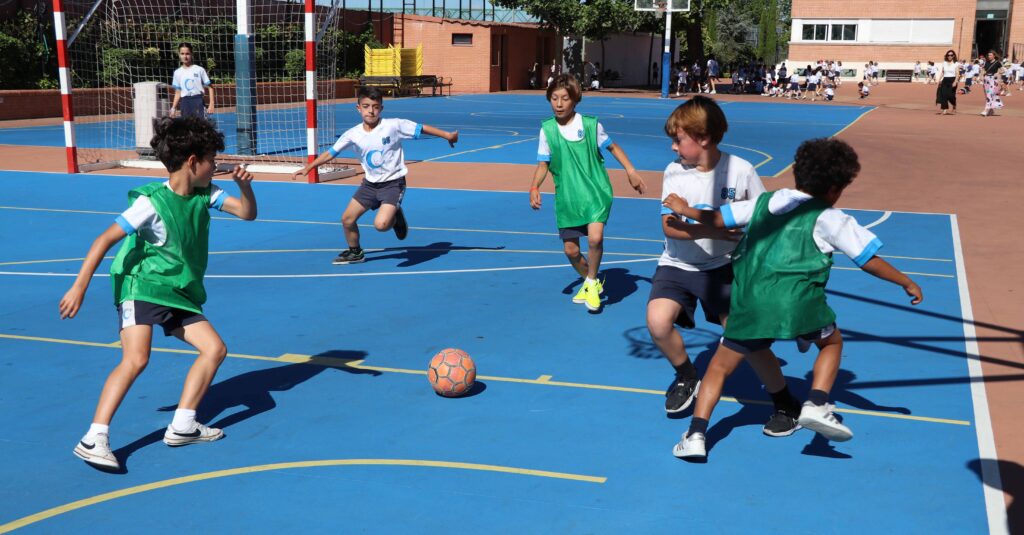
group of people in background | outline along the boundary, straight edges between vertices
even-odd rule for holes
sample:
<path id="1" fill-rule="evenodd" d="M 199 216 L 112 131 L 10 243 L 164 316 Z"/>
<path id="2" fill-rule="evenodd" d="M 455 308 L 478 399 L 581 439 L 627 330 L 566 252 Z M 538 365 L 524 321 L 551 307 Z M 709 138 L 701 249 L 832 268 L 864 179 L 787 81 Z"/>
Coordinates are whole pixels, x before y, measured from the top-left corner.
<path id="1" fill-rule="evenodd" d="M 528 78 L 530 89 L 537 89 L 551 87 L 557 77 L 564 72 L 562 68 L 558 63 L 556 59 L 552 59 L 551 64 L 547 66 L 548 75 L 542 85 L 541 83 L 543 70 L 539 62 L 535 62 L 532 67 L 528 72 Z M 586 60 L 583 65 L 583 79 L 582 90 L 597 90 L 601 88 L 601 76 L 600 63 Z"/>
<path id="2" fill-rule="evenodd" d="M 686 93 L 696 93 L 717 94 L 717 85 L 721 82 L 722 67 L 713 56 L 705 61 L 699 59 L 688 65 L 682 60 L 671 65 L 670 74 L 670 81 L 676 85 L 676 96 Z"/>
<path id="3" fill-rule="evenodd" d="M 990 116 L 1003 107 L 1002 97 L 1012 95 L 1013 85 L 1017 85 L 1018 91 L 1024 90 L 1024 68 L 1019 61 L 1002 60 L 995 51 L 991 50 L 972 61 L 958 59 L 956 52 L 951 49 L 945 53 L 942 63 L 928 62 L 927 68 L 923 69 L 920 61 L 915 62 L 913 80 L 917 81 L 923 77 L 928 84 L 934 83 L 938 85 L 936 92 L 936 104 L 940 109 L 939 114 L 944 115 L 956 114 L 957 94 L 969 94 L 973 85 L 981 83 L 985 94 L 985 106 L 980 115 Z M 963 81 L 963 88 L 959 87 Z"/>

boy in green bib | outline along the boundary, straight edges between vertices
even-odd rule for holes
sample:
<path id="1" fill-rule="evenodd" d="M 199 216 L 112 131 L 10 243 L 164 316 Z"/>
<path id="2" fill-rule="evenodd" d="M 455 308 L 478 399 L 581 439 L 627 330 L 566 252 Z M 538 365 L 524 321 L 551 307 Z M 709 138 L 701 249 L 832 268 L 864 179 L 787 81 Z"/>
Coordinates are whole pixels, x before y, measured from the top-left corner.
<path id="1" fill-rule="evenodd" d="M 683 216 L 720 228 L 748 227 L 733 255 L 734 276 L 729 317 L 723 338 L 703 379 L 690 427 L 672 452 L 679 458 L 706 458 L 705 437 L 709 418 L 720 396 L 725 379 L 746 357 L 774 400 L 778 417 L 791 419 L 794 430 L 804 426 L 835 442 L 852 439 L 854 433 L 834 416 L 828 397 L 839 369 L 843 342 L 834 311 L 827 305 L 825 291 L 832 264 L 832 253 L 839 250 L 864 271 L 902 287 L 916 306 L 923 298 L 920 286 L 875 254 L 883 244 L 874 234 L 833 206 L 861 168 L 856 154 L 848 144 L 836 139 L 817 139 L 804 142 L 797 150 L 794 165 L 796 188 L 761 194 L 756 200 L 725 204 L 719 213 L 694 209 L 678 196 L 668 196 L 663 203 Z M 814 344 L 819 348 L 809 399 L 801 406 L 789 393 L 781 369 L 770 348 L 775 339 L 795 339 L 801 353 Z"/>
<path id="2" fill-rule="evenodd" d="M 216 167 L 215 154 L 224 149 L 224 136 L 204 117 L 159 119 L 151 145 L 169 173 L 169 180 L 147 184 L 129 191 L 129 208 L 93 242 L 73 285 L 59 302 L 61 319 L 75 318 L 95 270 L 111 247 L 125 238 L 110 270 L 119 321 L 122 361 L 107 377 L 90 428 L 74 449 L 75 455 L 94 466 L 108 471 L 121 468 L 109 445 L 109 423 L 130 387 L 149 362 L 154 324 L 162 327 L 166 336 L 174 336 L 193 346 L 200 353 L 187 375 L 177 410 L 163 437 L 166 445 L 175 446 L 219 440 L 224 433 L 195 421 L 196 410 L 227 353 L 224 342 L 201 312 L 207 296 L 202 282 L 207 265 L 211 207 L 248 221 L 257 218 L 257 203 L 251 186 L 252 176 L 242 166 L 235 168 L 232 177 L 240 189 L 240 198 L 231 197 L 211 182 Z"/>
<path id="3" fill-rule="evenodd" d="M 646 185 L 622 149 L 611 141 L 596 117 L 577 114 L 574 109 L 582 99 L 581 86 L 574 76 L 566 74 L 557 77 L 547 90 L 547 97 L 555 116 L 543 121 L 539 137 L 538 162 L 530 189 L 530 205 L 535 210 L 541 207 L 540 187 L 550 170 L 555 184 L 555 204 L 556 220 L 565 253 L 573 268 L 585 279 L 579 291 L 573 298 L 573 303 L 584 304 L 592 312 L 601 308 L 602 283 L 597 280 L 603 249 L 603 232 L 610 212 L 613 196 L 612 188 L 600 149 L 605 149 L 613 155 L 625 169 L 630 186 L 639 193 L 644 193 Z M 587 237 L 588 253 L 585 259 L 580 252 L 579 242 L 582 235 Z"/>

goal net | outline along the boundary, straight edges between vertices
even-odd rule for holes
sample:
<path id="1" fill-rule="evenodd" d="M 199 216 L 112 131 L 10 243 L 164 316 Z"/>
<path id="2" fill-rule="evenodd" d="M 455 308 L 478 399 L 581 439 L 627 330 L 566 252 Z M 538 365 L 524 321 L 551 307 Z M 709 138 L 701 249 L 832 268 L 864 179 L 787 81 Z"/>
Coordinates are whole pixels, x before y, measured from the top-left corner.
<path id="1" fill-rule="evenodd" d="M 179 65 L 179 44 L 191 43 L 193 64 L 205 68 L 211 83 L 204 98 L 209 105 L 211 92 L 215 107 L 210 116 L 225 135 L 226 149 L 217 159 L 224 164 L 245 163 L 256 172 L 292 172 L 335 142 L 335 99 L 352 96 L 339 94 L 337 49 L 343 31 L 338 0 L 320 0 L 307 18 L 303 0 L 63 0 L 66 31 L 79 170 L 88 171 L 119 166 L 162 167 L 154 158 L 149 146 L 153 119 L 167 115 L 174 97 L 173 76 Z M 315 41 L 315 71 L 307 72 L 307 38 Z M 320 169 L 320 179 L 351 175 L 348 168 Z M 315 122 L 307 118 L 309 108 L 315 110 Z"/>

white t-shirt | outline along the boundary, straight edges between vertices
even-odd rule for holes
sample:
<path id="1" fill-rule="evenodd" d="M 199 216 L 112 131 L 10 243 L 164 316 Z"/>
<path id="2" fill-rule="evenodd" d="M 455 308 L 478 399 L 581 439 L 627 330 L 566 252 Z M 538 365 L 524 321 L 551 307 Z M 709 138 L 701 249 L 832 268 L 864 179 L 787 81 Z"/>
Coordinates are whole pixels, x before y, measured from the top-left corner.
<path id="1" fill-rule="evenodd" d="M 957 77 L 957 66 L 955 62 L 944 62 L 942 66 L 943 77 Z"/>
<path id="2" fill-rule="evenodd" d="M 877 252 L 884 245 L 871 231 L 861 226 L 854 218 L 835 208 L 825 208 L 817 218 L 813 232 L 813 240 L 820 251 L 825 254 L 830 254 L 837 250 L 848 256 L 858 267 L 863 267 Z M 775 192 L 769 201 L 769 212 L 776 215 L 788 213 L 813 197 L 806 193 L 792 189 L 782 189 Z M 735 202 L 721 208 L 723 220 L 728 228 L 734 228 L 746 226 L 752 218 L 757 201 Z"/>
<path id="3" fill-rule="evenodd" d="M 827 87 L 824 92 L 825 95 L 828 96 L 834 96 L 835 93 L 833 88 L 831 87 Z"/>
<path id="4" fill-rule="evenodd" d="M 799 76 L 800 75 L 795 72 L 794 73 L 790 75 L 790 82 L 791 84 L 795 83 L 799 83 Z"/>
<path id="5" fill-rule="evenodd" d="M 129 235 L 137 233 L 146 241 L 159 247 L 165 243 L 167 235 L 165 226 L 157 213 L 148 196 L 139 196 L 128 209 L 121 213 L 114 221 Z M 210 207 L 222 211 L 224 202 L 229 197 L 222 189 L 215 185 L 211 184 Z M 169 181 L 165 181 L 165 186 L 170 189 Z"/>
<path id="6" fill-rule="evenodd" d="M 423 126 L 409 120 L 393 118 L 382 118 L 372 131 L 366 132 L 361 123 L 347 130 L 328 151 L 334 157 L 347 148 L 351 148 L 359 157 L 364 173 L 365 180 L 372 183 L 381 183 L 406 177 L 408 170 L 404 161 L 404 153 L 401 142 L 406 139 L 419 139 Z"/>
<path id="7" fill-rule="evenodd" d="M 181 97 L 200 95 L 204 94 L 204 88 L 210 85 L 210 80 L 207 73 L 203 67 L 194 64 L 188 67 L 181 66 L 174 72 L 172 86 L 180 92 Z"/>
<path id="8" fill-rule="evenodd" d="M 559 131 L 564 139 L 571 142 L 576 142 L 582 140 L 585 135 L 583 124 L 583 116 L 577 112 L 572 119 L 565 125 L 558 124 Z M 537 162 L 546 162 L 550 161 L 550 148 L 546 138 L 546 135 L 542 127 L 540 132 L 537 156 Z M 602 124 L 598 121 L 597 126 L 597 144 L 600 149 L 606 149 L 613 143 L 611 139 L 605 131 Z"/>
<path id="9" fill-rule="evenodd" d="M 736 201 L 756 199 L 765 189 L 754 167 L 747 161 L 722 151 L 720 160 L 713 170 L 706 172 L 699 172 L 695 166 L 684 163 L 678 159 L 667 166 L 664 173 L 662 199 L 673 193 L 686 200 L 689 205 L 699 209 L 712 210 Z M 731 260 L 730 255 L 737 244 L 731 241 L 710 239 L 682 240 L 666 237 L 664 250 L 658 262 L 659 266 L 666 265 L 689 271 L 706 271 L 728 264 Z M 674 213 L 669 208 L 661 206 L 661 216 Z M 677 214 L 680 219 L 690 223 L 694 223 Z"/>

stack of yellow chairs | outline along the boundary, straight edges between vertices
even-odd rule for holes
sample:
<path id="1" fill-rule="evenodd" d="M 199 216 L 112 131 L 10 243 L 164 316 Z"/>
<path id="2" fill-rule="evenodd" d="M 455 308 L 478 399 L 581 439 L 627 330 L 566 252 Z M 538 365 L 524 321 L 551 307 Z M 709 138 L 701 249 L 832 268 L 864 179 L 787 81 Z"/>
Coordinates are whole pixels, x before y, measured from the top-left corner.
<path id="1" fill-rule="evenodd" d="M 422 76 L 423 57 L 422 44 L 414 48 L 397 48 L 390 44 L 387 48 L 374 49 L 365 44 L 364 48 L 365 76 Z"/>

